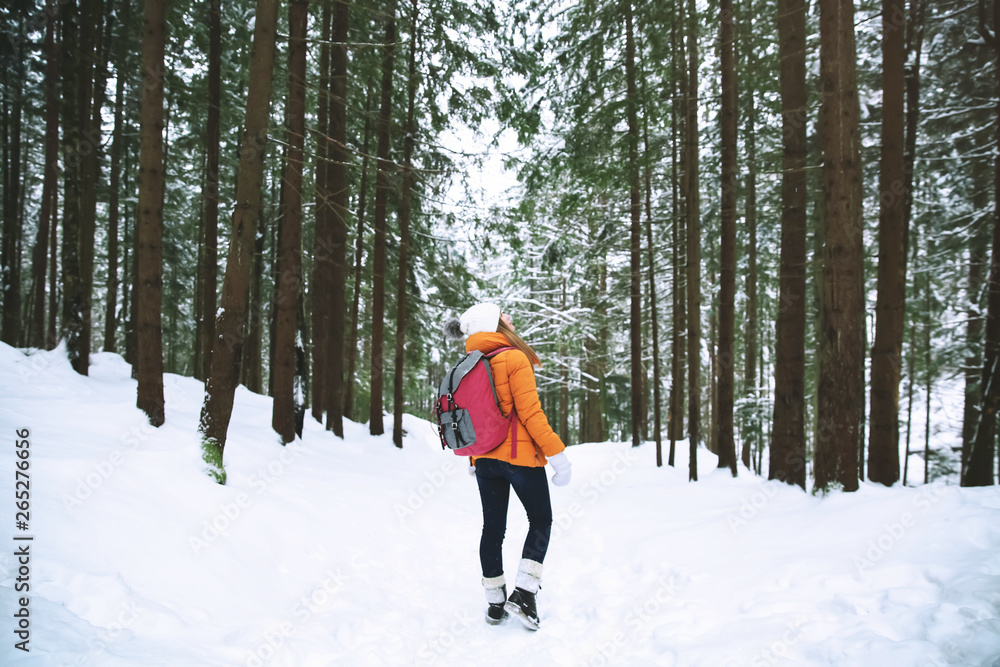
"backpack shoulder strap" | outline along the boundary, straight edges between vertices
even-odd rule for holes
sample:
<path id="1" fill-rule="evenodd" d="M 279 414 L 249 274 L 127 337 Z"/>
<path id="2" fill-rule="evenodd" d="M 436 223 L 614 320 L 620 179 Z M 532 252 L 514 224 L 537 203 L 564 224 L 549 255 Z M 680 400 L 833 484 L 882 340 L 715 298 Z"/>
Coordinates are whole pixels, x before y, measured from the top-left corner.
<path id="1" fill-rule="evenodd" d="M 490 359 L 500 353 L 506 351 L 518 349 L 513 346 L 506 346 L 497 349 L 487 354 L 482 355 L 486 358 Z"/>
<path id="2" fill-rule="evenodd" d="M 479 350 L 474 350 L 461 359 L 445 376 L 440 386 L 439 393 L 440 396 L 445 396 L 454 392 L 464 376 L 473 368 L 484 355 Z"/>
<path id="3" fill-rule="evenodd" d="M 511 456 L 516 459 L 517 455 L 517 433 L 518 419 L 516 411 L 516 406 L 512 405 L 511 413 L 507 417 L 511 419 L 512 424 L 511 451 Z M 497 349 L 483 356 L 487 359 L 490 359 L 502 352 L 511 350 L 515 350 L 519 348 L 512 346 L 506 346 Z"/>

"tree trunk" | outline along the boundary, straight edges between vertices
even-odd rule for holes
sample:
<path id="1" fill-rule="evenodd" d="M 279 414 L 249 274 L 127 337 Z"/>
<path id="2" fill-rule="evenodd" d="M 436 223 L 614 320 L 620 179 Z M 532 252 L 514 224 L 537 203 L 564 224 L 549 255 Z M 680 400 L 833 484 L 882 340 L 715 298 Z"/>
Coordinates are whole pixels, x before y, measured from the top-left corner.
<path id="1" fill-rule="evenodd" d="M 112 135 L 108 230 L 108 268 L 104 341 L 103 350 L 109 352 L 116 352 L 118 277 L 119 228 L 120 209 L 121 163 L 123 148 L 124 102 L 127 49 L 124 34 L 119 34 L 116 52 L 116 78 L 115 117 Z M 122 26 L 128 26 L 130 22 L 131 0 L 122 0 L 121 14 L 119 21 Z"/>
<path id="2" fill-rule="evenodd" d="M 745 213 L 747 233 L 747 271 L 745 283 L 746 297 L 746 322 L 744 372 L 744 396 L 750 402 L 749 417 L 743 437 L 741 460 L 748 469 L 752 467 L 753 453 L 762 450 L 762 416 L 760 412 L 759 388 L 762 384 L 757 382 L 758 330 L 757 248 L 756 152 L 755 148 L 756 116 L 754 90 L 751 83 L 747 94 L 748 106 L 745 143 L 747 170 L 745 192 Z M 743 33 L 747 72 L 746 80 L 750 81 L 757 68 L 756 57 L 750 38 L 754 29 L 752 17 L 748 16 Z"/>
<path id="3" fill-rule="evenodd" d="M 864 270 L 859 123 L 859 104 L 857 95 L 853 0 L 820 0 L 820 71 L 823 100 L 821 111 L 820 132 L 823 151 L 824 242 L 822 293 L 820 316 L 820 366 L 818 394 L 815 470 L 817 489 L 855 491 L 858 487 L 858 445 L 864 417 Z"/>
<path id="4" fill-rule="evenodd" d="M 90 62 L 80 64 L 84 68 L 81 78 L 89 77 L 89 94 L 84 112 L 88 117 L 85 133 L 87 148 L 81 166 L 82 203 L 79 248 L 82 294 L 82 328 L 84 335 L 81 339 L 80 358 L 86 355 L 88 367 L 92 332 L 92 304 L 94 288 L 94 261 L 97 207 L 97 185 L 102 181 L 100 156 L 103 144 L 102 129 L 102 110 L 106 96 L 107 60 L 104 53 L 107 41 L 102 36 L 104 9 L 104 0 L 90 0 L 90 8 L 86 11 L 88 18 L 84 25 L 84 32 L 89 29 L 90 34 L 82 40 L 90 45 L 87 51 Z"/>
<path id="5" fill-rule="evenodd" d="M 983 316 L 981 305 L 986 266 L 988 261 L 987 247 L 988 238 L 984 231 L 988 232 L 987 223 L 992 221 L 992 216 L 984 215 L 982 221 L 973 224 L 974 231 L 970 240 L 967 286 L 968 301 L 966 331 L 966 343 L 969 353 L 965 360 L 965 397 L 962 439 L 962 483 L 980 418 L 982 369 L 979 365 L 982 358 Z M 989 204 L 989 189 L 979 188 L 974 200 L 975 211 L 985 210 Z M 974 172 L 982 176 L 974 181 L 982 184 L 989 179 L 984 161 L 980 161 L 983 167 L 974 167 Z"/>
<path id="6" fill-rule="evenodd" d="M 657 297 L 655 284 L 656 266 L 653 239 L 652 185 L 651 168 L 647 160 L 644 174 L 645 184 L 646 239 L 647 243 L 649 268 L 648 274 L 652 346 L 653 374 L 653 403 L 654 431 L 653 435 L 656 445 L 657 466 L 662 467 L 662 457 L 661 381 L 660 370 L 660 338 L 658 322 Z M 644 118 L 644 145 L 647 155 L 649 154 L 648 123 Z M 563 381 L 563 386 L 568 388 L 568 377 Z M 563 303 L 564 311 L 567 305 Z"/>
<path id="7" fill-rule="evenodd" d="M 57 187 L 59 151 L 59 106 L 58 83 L 59 71 L 58 52 L 55 39 L 57 10 L 55 0 L 46 0 L 46 32 L 44 49 L 46 60 L 45 83 L 45 119 L 44 168 L 38 232 L 33 250 L 32 271 L 32 311 L 31 334 L 27 345 L 39 348 L 47 347 L 45 322 L 46 304 L 46 269 L 50 231 L 55 229 L 55 198 Z M 50 310 L 49 318 L 55 321 L 55 310 Z"/>
<path id="8" fill-rule="evenodd" d="M 55 212 L 59 210 L 59 189 L 57 186 L 52 193 L 52 219 L 49 230 L 49 320 L 45 335 L 45 348 L 52 351 L 58 343 L 59 339 L 58 330 L 59 304 L 59 227 L 56 223 Z"/>
<path id="9" fill-rule="evenodd" d="M 569 419 L 570 404 L 569 389 L 569 364 L 563 363 L 561 369 L 561 382 L 559 390 L 559 403 L 560 407 L 559 426 L 559 431 L 560 439 L 568 446 L 570 442 Z M 561 308 L 565 312 L 567 308 L 567 283 L 565 275 L 561 278 Z M 567 359 L 568 355 L 567 345 L 564 344 L 560 346 L 560 355 L 563 360 Z"/>
<path id="10" fill-rule="evenodd" d="M 58 185 L 52 189 L 50 206 L 53 213 L 49 230 L 49 285 L 48 310 L 49 316 L 46 334 L 46 349 L 54 349 L 58 341 L 58 314 L 59 292 L 58 260 L 59 252 L 58 226 L 56 222 L 55 213 L 58 209 Z"/>
<path id="11" fill-rule="evenodd" d="M 297 337 L 295 349 L 296 359 L 294 389 L 294 397 L 296 405 L 295 418 L 295 431 L 298 436 L 302 436 L 304 426 L 305 408 L 308 403 L 308 394 L 309 390 L 308 381 L 309 376 L 308 367 L 308 357 L 306 353 L 306 342 L 308 338 L 308 328 L 305 315 L 305 296 L 304 289 L 300 288 L 297 299 L 296 314 L 296 325 Z M 304 283 L 304 276 L 300 275 L 300 281 Z"/>
<path id="12" fill-rule="evenodd" d="M 389 161 L 393 66 L 396 36 L 395 28 L 396 0 L 390 0 L 387 13 L 385 41 L 383 48 L 381 102 L 377 126 L 378 146 L 378 159 L 374 223 L 372 309 L 371 366 L 369 424 L 370 435 L 380 435 L 384 433 L 383 412 L 384 326 L 385 309 L 386 235 L 386 223 L 388 198 L 391 187 L 390 176 L 391 165 Z"/>
<path id="13" fill-rule="evenodd" d="M 343 414 L 348 418 L 352 417 L 354 410 L 354 389 L 356 369 L 360 302 L 363 267 L 365 227 L 364 221 L 367 198 L 370 128 L 370 120 L 371 94 L 367 91 L 364 109 L 364 135 L 361 153 L 362 166 L 358 196 L 357 225 L 355 240 L 354 279 L 350 326 L 348 330 L 348 341 L 346 346 L 347 368 L 345 381 Z"/>
<path id="14" fill-rule="evenodd" d="M 278 220 L 270 228 L 270 262 L 268 270 L 272 278 L 271 293 L 271 298 L 267 308 L 267 323 L 269 328 L 268 343 L 268 380 L 266 390 L 266 395 L 274 397 L 275 340 L 277 324 L 277 305 L 280 295 L 279 259 L 281 238 L 281 219 L 282 203 L 285 199 L 288 145 L 286 141 L 285 152 L 286 159 L 280 165 L 275 188 L 278 192 L 274 207 L 277 212 Z M 285 113 L 287 118 L 287 107 L 289 102 L 286 97 Z"/>
<path id="15" fill-rule="evenodd" d="M 603 393 L 606 355 L 607 351 L 606 316 L 606 252 L 597 221 L 591 215 L 588 220 L 589 242 L 597 248 L 598 252 L 594 265 L 586 267 L 587 285 L 584 301 L 586 306 L 593 309 L 598 328 L 597 336 L 586 336 L 584 342 L 584 383 L 585 393 L 581 435 L 581 442 L 603 442 L 605 438 L 603 414 Z M 597 207 L 602 208 L 605 204 L 599 201 Z"/>
<path id="16" fill-rule="evenodd" d="M 193 377 L 204 382 L 204 347 L 203 343 L 206 315 L 203 296 L 204 289 L 205 257 L 205 241 L 206 231 L 203 192 L 200 208 L 199 206 L 197 249 L 197 265 L 194 289 L 194 311 L 195 327 L 194 344 L 192 352 Z M 200 181 L 204 191 L 204 185 L 207 180 L 207 161 L 202 155 L 201 164 Z"/>
<path id="17" fill-rule="evenodd" d="M 249 305 L 246 312 L 245 335 L 241 359 L 239 365 L 242 382 L 247 389 L 255 393 L 263 393 L 262 370 L 263 304 L 262 291 L 264 242 L 267 225 L 263 213 L 263 204 L 256 219 L 257 230 L 253 243 L 252 268 L 249 291 Z"/>
<path id="18" fill-rule="evenodd" d="M 309 290 L 312 308 L 312 347 L 313 353 L 311 413 L 315 420 L 322 424 L 326 400 L 329 342 L 329 299 L 325 298 L 330 288 L 332 267 L 330 265 L 332 248 L 331 209 L 332 204 L 328 179 L 330 143 L 328 139 L 331 102 L 330 85 L 330 50 L 332 13 L 330 3 L 324 3 L 322 14 L 322 41 L 319 66 L 319 106 L 317 120 L 317 148 L 315 182 L 315 228 L 313 252 L 313 270 Z"/>
<path id="19" fill-rule="evenodd" d="M 642 398 L 642 386 L 643 372 L 642 363 L 641 244 L 641 219 L 640 180 L 638 148 L 639 132 L 637 113 L 638 102 L 637 97 L 635 63 L 635 46 L 633 34 L 631 0 L 625 0 L 626 44 L 625 64 L 627 83 L 626 98 L 628 134 L 631 236 L 630 249 L 630 302 L 631 396 L 631 430 L 632 446 L 639 446 L 642 440 L 641 425 L 643 421 Z"/>
<path id="20" fill-rule="evenodd" d="M 138 272 L 138 232 L 137 228 L 138 222 L 138 207 L 136 213 L 136 219 L 133 225 L 133 232 L 131 238 L 129 237 L 126 217 L 126 249 L 131 248 L 132 252 L 130 261 L 127 250 L 125 259 L 126 275 L 131 271 L 131 278 L 124 283 L 131 286 L 131 295 L 124 295 L 124 302 L 128 307 L 127 315 L 123 319 L 125 326 L 125 359 L 132 367 L 133 378 L 137 377 L 137 316 Z"/>
<path id="21" fill-rule="evenodd" d="M 681 238 L 682 216 L 682 201 L 679 189 L 678 170 L 679 153 L 678 137 L 687 136 L 681 127 L 686 120 L 686 113 L 678 112 L 686 103 L 686 69 L 684 65 L 683 46 L 678 42 L 677 21 L 671 24 L 671 135 L 672 211 L 671 234 L 672 256 L 672 323 L 671 346 L 671 385 L 668 429 L 670 433 L 670 446 L 667 465 L 674 466 L 676 440 L 684 438 L 684 355 L 683 332 L 686 327 L 684 314 L 685 290 L 682 270 L 684 253 L 684 245 Z M 683 189 L 686 194 L 686 181 L 680 181 L 684 184 Z M 680 88 L 680 97 L 678 97 L 678 83 Z M 678 3 L 678 11 L 683 7 Z"/>
<path id="22" fill-rule="evenodd" d="M 175 304 L 170 302 L 168 296 L 168 304 L 169 308 L 165 314 L 167 321 L 165 332 L 166 345 L 165 372 L 172 373 L 179 373 L 177 362 L 177 330 L 178 310 Z M 177 275 L 177 270 L 173 263 L 166 264 L 166 284 L 172 286 L 178 284 Z"/>
<path id="23" fill-rule="evenodd" d="M 736 206 L 737 127 L 734 43 L 735 23 L 732 0 L 720 0 L 721 128 L 721 145 L 720 264 L 719 355 L 718 414 L 715 422 L 718 426 L 718 467 L 729 467 L 734 477 L 738 474 L 734 434 L 735 362 Z"/>
<path id="24" fill-rule="evenodd" d="M 0 257 L 1 290 L 3 295 L 2 322 L 0 326 L 0 339 L 13 346 L 21 346 L 23 335 L 21 317 L 21 252 L 23 217 L 20 206 L 24 168 L 21 145 L 23 97 L 25 93 L 25 83 L 26 39 L 15 39 L 12 34 L 10 44 L 12 55 L 11 62 L 4 62 L 3 70 L 4 93 L 3 98 L 3 202 L 2 206 L 3 224 L 2 253 Z M 12 9 L 8 18 L 11 28 L 23 34 L 25 30 L 26 7 Z"/>
<path id="25" fill-rule="evenodd" d="M 909 196 L 904 179 L 904 39 L 905 21 L 904 0 L 882 0 L 882 40 L 883 98 L 880 191 L 879 249 L 875 337 L 872 352 L 868 478 L 889 487 L 899 480 L 899 382 L 901 373 L 902 345 L 905 312 L 907 221 L 905 215 L 905 201 Z"/>
<path id="26" fill-rule="evenodd" d="M 308 3 L 304 0 L 295 0 L 289 4 L 289 92 L 286 110 L 287 142 L 284 183 L 281 191 L 282 195 L 279 230 L 276 312 L 274 332 L 275 363 L 272 369 L 274 401 L 271 425 L 285 444 L 294 440 L 296 407 L 295 385 L 296 367 L 296 321 L 301 283 L 301 261 L 302 191 L 305 120 L 306 41 L 308 17 Z"/>
<path id="27" fill-rule="evenodd" d="M 748 127 L 747 148 L 748 173 L 746 179 L 746 219 L 748 239 L 748 264 L 745 285 L 747 299 L 746 308 L 746 333 L 744 367 L 744 394 L 749 403 L 749 421 L 742 446 L 741 459 L 747 469 L 751 467 L 752 453 L 761 450 L 762 424 L 760 405 L 759 385 L 757 381 L 757 359 L 760 349 L 758 343 L 758 312 L 757 271 L 756 172 L 754 143 L 752 135 L 755 131 L 755 123 L 751 120 Z M 752 117 L 756 112 L 752 105 L 748 112 Z"/>
<path id="28" fill-rule="evenodd" d="M 904 226 L 909 230 L 912 212 L 914 168 L 919 114 L 920 72 L 924 31 L 924 22 L 927 0 L 910 0 L 909 15 L 906 20 L 905 41 L 905 84 L 906 124 L 903 153 L 904 191 Z M 977 269 L 979 276 L 976 288 L 978 295 L 982 286 L 982 270 L 985 265 L 985 249 L 986 241 L 982 234 L 974 234 L 973 246 L 980 248 Z M 907 463 L 910 450 L 910 426 L 912 407 L 913 379 L 911 375 L 909 387 L 907 438 L 904 450 Z M 977 306 L 975 343 L 972 343 L 972 349 L 978 349 L 981 339 L 981 320 Z M 972 369 L 972 381 L 978 386 L 978 374 Z M 978 363 L 975 359 L 968 368 L 973 369 Z M 909 232 L 907 231 L 907 253 L 909 253 Z M 963 455 L 967 440 L 963 437 Z M 912 351 L 909 362 L 912 370 Z M 986 190 L 980 189 L 976 191 L 986 194 Z M 973 411 L 979 406 L 974 401 Z M 974 326 L 970 319 L 970 331 Z M 905 472 L 902 484 L 906 484 Z M 970 425 L 976 420 L 974 414 Z M 911 332 L 911 345 L 914 338 Z"/>
<path id="29" fill-rule="evenodd" d="M 170 314 L 167 318 L 167 327 L 161 327 L 161 337 L 165 344 L 163 343 L 164 371 L 174 373 L 173 364 L 174 350 L 173 345 L 176 304 L 168 297 L 167 304 Z M 169 89 L 165 89 L 163 131 L 163 157 L 161 170 L 164 175 L 170 172 L 170 125 L 173 101 Z M 161 297 L 162 299 L 163 269 L 168 272 L 166 284 L 171 286 L 176 283 L 172 280 L 176 270 L 172 263 L 164 265 L 161 260 Z M 165 204 L 166 190 L 164 181 L 164 187 L 161 191 L 161 197 L 158 209 L 163 210 Z M 161 300 L 161 318 L 165 316 Z M 137 266 L 137 277 L 142 275 Z M 137 260 L 142 258 L 137 252 Z M 161 242 L 163 228 L 161 225 Z"/>
<path id="30" fill-rule="evenodd" d="M 708 336 L 706 341 L 709 355 L 709 395 L 708 416 L 705 441 L 708 451 L 718 456 L 718 350 L 717 342 L 718 322 L 717 292 L 718 288 L 713 260 L 715 256 L 715 243 L 713 239 L 709 241 L 708 252 L 709 261 L 708 266 L 709 273 L 708 278 L 709 291 L 711 295 L 709 299 L 709 327 Z"/>
<path id="31" fill-rule="evenodd" d="M 995 426 L 997 409 L 1000 405 L 1000 154 L 995 153 L 994 170 L 994 208 L 991 221 L 993 230 L 991 257 L 988 282 L 988 297 L 985 323 L 984 360 L 981 378 L 981 401 L 979 421 L 961 477 L 962 486 L 985 486 L 994 484 L 993 461 L 996 444 Z M 980 30 L 987 44 L 993 48 L 995 85 L 1000 89 L 1000 39 L 995 31 L 1000 24 L 1000 2 L 993 1 L 993 31 L 986 26 L 986 4 L 984 0 L 980 0 Z M 1000 125 L 996 125 L 997 144 L 1000 148 Z M 1000 122 L 1000 98 L 997 104 L 997 118 Z"/>
<path id="32" fill-rule="evenodd" d="M 930 484 L 929 469 L 931 425 L 931 401 L 933 377 L 932 366 L 932 332 L 934 320 L 933 315 L 933 297 L 930 282 L 930 274 L 925 275 L 925 297 L 926 295 L 924 330 L 925 369 L 925 434 L 924 459 L 924 484 Z M 933 238 L 928 238 L 927 257 L 934 256 L 935 251 Z"/>
<path id="33" fill-rule="evenodd" d="M 202 187 L 201 197 L 203 209 L 203 251 L 198 283 L 201 291 L 196 343 L 200 350 L 200 363 L 195 364 L 194 375 L 201 380 L 206 380 L 215 341 L 215 324 L 217 299 L 218 247 L 219 174 L 221 96 L 221 0 L 208 0 L 209 22 L 208 83 L 208 101 L 205 137 L 206 160 L 205 177 Z"/>
<path id="34" fill-rule="evenodd" d="M 995 153 L 994 171 L 993 245 L 990 266 L 986 312 L 986 336 L 983 347 L 982 400 L 979 416 L 979 421 L 966 464 L 962 472 L 962 485 L 967 486 L 991 486 L 993 482 L 993 457 L 996 446 L 996 425 L 997 409 L 1000 405 L 1000 153 Z M 993 1 L 993 31 L 989 30 L 986 24 L 986 4 L 984 0 L 980 0 L 980 30 L 986 43 L 993 48 L 995 86 L 1000 90 L 1000 38 L 995 31 L 1000 25 L 1000 2 Z M 1000 125 L 996 125 L 997 144 L 1000 148 Z M 1000 97 L 997 101 L 997 118 L 1000 122 Z"/>
<path id="35" fill-rule="evenodd" d="M 687 121 L 687 149 L 688 191 L 684 194 L 687 201 L 687 277 L 688 359 L 689 410 L 688 415 L 689 443 L 689 479 L 697 482 L 697 450 L 700 438 L 699 432 L 701 404 L 700 396 L 701 308 L 700 274 L 701 254 L 700 226 L 698 98 L 698 69 L 699 61 L 697 44 L 698 36 L 697 8 L 694 0 L 688 0 L 688 49 L 689 55 Z"/>
<path id="36" fill-rule="evenodd" d="M 63 248 L 63 332 L 71 365 L 78 373 L 87 375 L 89 366 L 90 338 L 90 284 L 92 271 L 96 172 L 96 153 L 100 145 L 100 128 L 93 128 L 94 61 L 97 38 L 95 21 L 100 12 L 99 1 L 82 0 L 78 12 L 74 2 L 65 5 L 63 28 L 70 50 L 66 55 L 74 59 L 71 66 L 64 68 L 64 82 L 66 161 L 66 187 Z"/>
<path id="37" fill-rule="evenodd" d="M 65 341 L 71 365 L 80 373 L 81 363 L 78 353 L 80 346 L 79 340 L 82 335 L 82 314 L 79 255 L 78 251 L 80 227 L 81 202 L 80 166 L 82 161 L 81 150 L 84 139 L 82 135 L 83 125 L 79 101 L 82 85 L 78 64 L 82 59 L 82 46 L 80 36 L 80 12 L 76 0 L 70 0 L 61 7 L 61 61 L 71 65 L 62 69 L 62 115 L 64 170 L 64 200 L 62 244 L 61 249 L 62 311 L 60 335 Z M 86 369 L 86 361 L 81 366 Z"/>
<path id="38" fill-rule="evenodd" d="M 330 146 L 330 161 L 328 169 L 329 192 L 332 199 L 331 232 L 332 243 L 328 357 L 326 385 L 327 428 L 343 439 L 343 414 L 346 299 L 346 250 L 348 215 L 348 182 L 347 163 L 351 156 L 347 148 L 347 49 L 349 14 L 349 4 L 344 0 L 338 0 L 334 6 L 332 37 L 334 43 L 331 53 L 331 80 L 330 131 L 332 142 Z"/>
<path id="39" fill-rule="evenodd" d="M 909 347 L 907 361 L 907 367 L 908 393 L 905 449 L 902 484 L 907 486 L 909 457 L 911 452 L 912 426 L 912 418 L 914 397 L 915 377 L 914 359 L 916 354 L 916 323 L 912 322 L 909 327 Z M 919 283 L 914 279 L 914 296 L 919 298 Z M 914 261 L 913 268 L 913 274 L 918 276 L 918 268 Z"/>
<path id="40" fill-rule="evenodd" d="M 419 37 L 417 0 L 412 0 L 410 51 L 409 57 L 407 111 L 403 163 L 403 181 L 398 213 L 399 229 L 399 260 L 397 286 L 397 309 L 394 366 L 394 412 L 393 443 L 401 449 L 403 441 L 404 373 L 407 312 L 407 280 L 409 269 L 409 233 L 411 210 L 411 200 L 415 179 L 412 163 L 414 140 L 417 130 L 415 118 L 415 101 L 418 83 L 416 68 L 416 55 Z"/>
<path id="41" fill-rule="evenodd" d="M 258 0 L 249 75 L 249 86 L 236 192 L 236 204 L 232 216 L 232 234 L 222 290 L 219 315 L 216 322 L 217 344 L 213 351 L 211 367 L 206 384 L 205 400 L 201 412 L 199 429 L 202 435 L 203 458 L 208 468 L 208 475 L 221 484 L 225 483 L 223 455 L 233 404 L 243 343 L 241 336 L 246 316 L 250 274 L 262 197 L 263 174 L 274 60 L 277 19 L 277 0 Z"/>
<path id="42" fill-rule="evenodd" d="M 920 71 L 924 33 L 924 22 L 927 0 L 911 0 L 910 17 L 906 22 L 905 59 L 905 77 L 906 125 L 903 154 L 905 191 L 904 204 L 904 224 L 909 229 L 913 202 L 912 193 L 919 112 L 920 82 Z"/>
<path id="43" fill-rule="evenodd" d="M 995 432 L 996 414 L 1000 401 L 1000 320 L 1000 154 L 995 154 L 994 171 L 994 209 L 992 217 L 993 236 L 988 285 L 988 295 L 983 356 L 984 360 L 981 378 L 981 402 L 979 420 L 961 476 L 961 483 L 965 486 L 982 486 L 994 484 L 993 461 L 996 437 Z M 1000 3 L 993 2 L 993 31 L 986 24 L 986 3 L 982 0 L 979 4 L 980 16 L 980 30 L 986 44 L 993 48 L 995 85 L 1000 89 L 1000 41 L 995 32 L 1000 23 Z M 1000 126 L 996 127 L 997 142 L 1000 147 Z M 998 100 L 997 116 L 1000 120 L 1000 100 Z"/>
<path id="44" fill-rule="evenodd" d="M 779 39 L 783 150 L 781 195 L 782 199 L 779 293 L 775 340 L 775 393 L 768 479 L 776 479 L 805 488 L 806 459 L 804 402 L 805 398 L 806 250 L 806 209 L 808 201 L 806 166 L 807 154 L 806 27 L 806 0 L 779 0 L 777 10 Z"/>
<path id="45" fill-rule="evenodd" d="M 162 324 L 162 255 L 164 168 L 163 130 L 164 118 L 164 57 L 166 37 L 166 0 L 145 0 L 144 9 L 142 56 L 142 76 L 138 213 L 136 227 L 137 234 L 135 307 L 136 329 L 136 375 L 138 382 L 137 407 L 145 412 L 152 425 L 157 426 L 164 424 Z"/>

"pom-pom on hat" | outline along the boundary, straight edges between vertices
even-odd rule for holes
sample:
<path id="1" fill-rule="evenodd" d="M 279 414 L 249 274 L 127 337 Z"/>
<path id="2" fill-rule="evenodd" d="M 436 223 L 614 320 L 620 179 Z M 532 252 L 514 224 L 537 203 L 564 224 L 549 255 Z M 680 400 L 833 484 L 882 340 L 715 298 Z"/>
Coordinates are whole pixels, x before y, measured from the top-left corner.
<path id="1" fill-rule="evenodd" d="M 500 307 L 491 303 L 480 303 L 471 307 L 462 314 L 460 318 L 460 329 L 466 336 L 470 336 L 476 333 L 489 332 L 497 332 L 501 311 Z"/>
<path id="2" fill-rule="evenodd" d="M 464 340 L 465 337 L 461 329 L 460 319 L 456 318 L 451 318 L 444 323 L 443 330 L 446 339 L 452 341 L 459 341 Z"/>

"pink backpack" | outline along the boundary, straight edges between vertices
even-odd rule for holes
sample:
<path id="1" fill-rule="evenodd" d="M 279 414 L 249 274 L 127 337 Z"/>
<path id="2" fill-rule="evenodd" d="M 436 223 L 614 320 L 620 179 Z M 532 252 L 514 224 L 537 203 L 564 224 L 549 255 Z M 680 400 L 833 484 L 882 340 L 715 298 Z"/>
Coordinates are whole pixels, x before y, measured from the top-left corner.
<path id="1" fill-rule="evenodd" d="M 516 457 L 517 434 L 516 421 L 516 410 L 505 416 L 501 411 L 494 384 L 489 360 L 498 353 L 516 348 L 504 347 L 487 354 L 477 350 L 468 354 L 453 367 L 442 381 L 436 406 L 436 418 L 443 448 L 450 448 L 458 456 L 479 456 L 494 449 L 504 442 L 513 420 L 512 457 Z"/>

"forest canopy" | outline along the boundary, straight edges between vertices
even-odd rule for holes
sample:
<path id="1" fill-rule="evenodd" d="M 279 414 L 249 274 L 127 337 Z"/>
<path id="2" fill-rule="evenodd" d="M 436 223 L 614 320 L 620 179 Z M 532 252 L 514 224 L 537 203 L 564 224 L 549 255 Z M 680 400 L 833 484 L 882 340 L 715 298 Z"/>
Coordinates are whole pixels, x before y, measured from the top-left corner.
<path id="1" fill-rule="evenodd" d="M 692 480 L 699 448 L 735 474 L 742 470 L 818 490 L 855 490 L 860 482 L 994 484 L 997 472 L 996 421 L 1000 398 L 1000 92 L 1000 3 L 983 0 L 698 0 L 549 2 L 529 0 L 290 0 L 13 0 L 2 7 L 2 341 L 17 348 L 64 348 L 76 372 L 87 374 L 91 352 L 119 352 L 134 367 L 138 404 L 155 426 L 164 423 L 163 374 L 186 374 L 207 382 L 201 425 L 204 458 L 215 481 L 226 481 L 222 459 L 235 386 L 274 397 L 275 441 L 288 444 L 310 418 L 342 437 L 345 418 L 403 442 L 402 413 L 431 419 L 437 385 L 465 349 L 442 334 L 442 323 L 478 301 L 491 300 L 512 312 L 543 363 L 536 371 L 544 411 L 566 444 L 610 441 L 655 442 L 657 464 L 672 465 L 677 444 L 690 448 Z"/>

